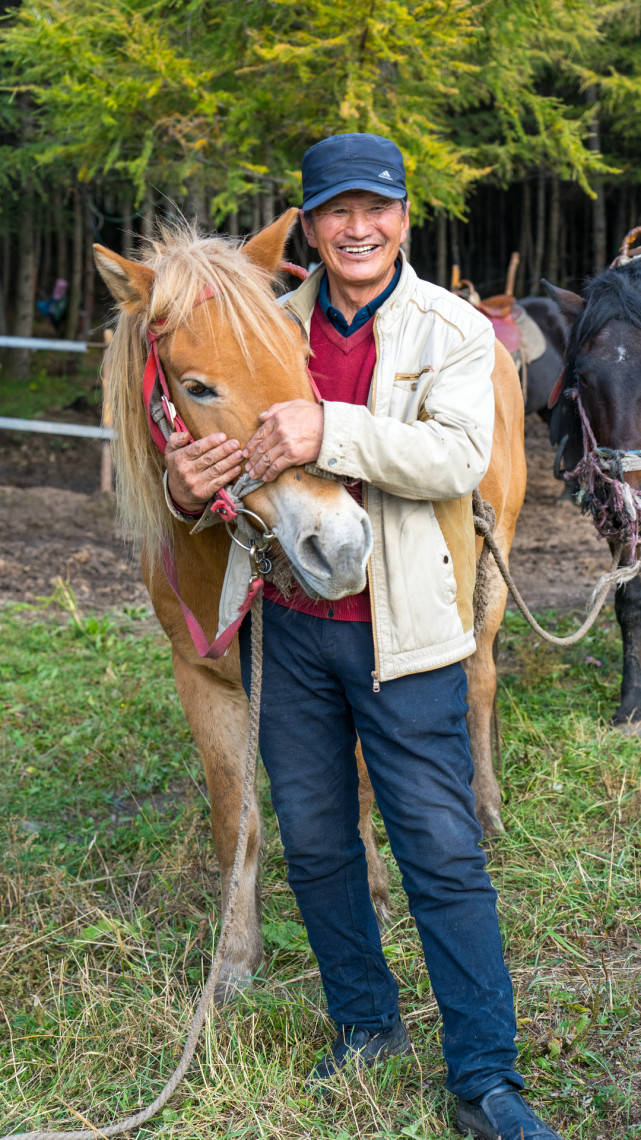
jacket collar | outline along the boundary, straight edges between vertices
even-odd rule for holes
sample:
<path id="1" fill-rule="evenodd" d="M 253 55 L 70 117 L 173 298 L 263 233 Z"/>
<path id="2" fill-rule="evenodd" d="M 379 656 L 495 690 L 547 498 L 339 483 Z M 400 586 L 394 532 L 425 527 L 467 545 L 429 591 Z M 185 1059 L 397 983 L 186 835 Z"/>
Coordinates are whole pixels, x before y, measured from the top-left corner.
<path id="1" fill-rule="evenodd" d="M 326 267 L 321 263 L 301 285 L 288 296 L 284 306 L 304 328 L 308 335 L 313 311 L 317 299 L 321 281 Z M 402 262 L 401 274 L 397 286 L 376 312 L 374 319 L 376 324 L 385 319 L 386 315 L 393 310 L 400 314 L 403 302 L 413 293 L 417 277 L 401 249 L 400 254 Z"/>

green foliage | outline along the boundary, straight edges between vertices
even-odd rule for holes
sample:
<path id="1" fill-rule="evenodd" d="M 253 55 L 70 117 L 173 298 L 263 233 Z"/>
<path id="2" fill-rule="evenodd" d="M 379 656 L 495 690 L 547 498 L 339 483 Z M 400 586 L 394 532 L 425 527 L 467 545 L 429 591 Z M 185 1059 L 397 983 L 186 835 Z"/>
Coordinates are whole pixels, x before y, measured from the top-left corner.
<path id="1" fill-rule="evenodd" d="M 410 190 L 417 218 L 429 210 L 461 214 L 468 190 L 482 177 L 505 182 L 540 164 L 583 184 L 612 168 L 586 145 L 591 123 L 581 85 L 597 83 L 612 114 L 612 134 L 629 135 L 630 125 L 621 121 L 622 98 L 641 99 L 637 9 L 624 0 L 599 6 L 592 0 L 465 0 L 265 0 L 208 0 L 182 5 L 143 0 L 41 0 L 6 16 L 0 42 L 0 80 L 6 93 L 0 111 L 17 133 L 28 120 L 21 160 L 25 172 L 36 167 L 42 179 L 73 174 L 83 180 L 113 180 L 133 184 L 139 202 L 151 185 L 176 198 L 207 188 L 217 219 L 237 208 L 240 201 L 260 191 L 284 199 L 297 201 L 300 158 L 306 146 L 332 131 L 368 130 L 393 136 L 406 155 Z M 10 141 L 0 156 L 0 178 L 6 178 L 14 148 Z"/>
<path id="2" fill-rule="evenodd" d="M 201 768 L 171 682 L 169 647 L 143 610 L 83 617 L 68 589 L 41 606 L 6 607 L 0 614 L 1 674 L 0 798 L 6 807 L 0 825 L 0 1004 L 8 1030 L 0 1039 L 0 1115 L 8 1128 L 75 1126 L 77 1111 L 96 1124 L 121 1117 L 155 1096 L 177 1060 L 218 931 L 218 893 Z M 638 1045 L 641 1023 L 638 987 L 641 765 L 638 741 L 609 728 L 619 686 L 620 640 L 612 613 L 581 645 L 563 652 L 535 642 L 520 617 L 508 613 L 502 637 L 500 701 L 504 759 L 502 781 L 506 834 L 488 845 L 489 868 L 498 891 L 504 943 L 515 989 L 521 1066 L 535 1106 L 570 1140 L 628 1139 L 641 1133 Z M 160 1116 L 140 1131 L 140 1136 L 281 1138 L 358 1136 L 372 1140 L 454 1138 L 452 1104 L 444 1091 L 438 1014 L 412 921 L 379 819 L 374 824 L 392 879 L 394 921 L 383 933 L 384 952 L 399 983 L 402 1009 L 417 1051 L 410 1071 L 391 1062 L 321 1100 L 306 1093 L 301 1080 L 331 1038 L 317 970 L 285 876 L 284 860 L 263 774 L 258 786 L 265 813 L 263 896 L 266 957 L 259 978 L 237 1004 L 211 1016 L 188 1078 Z M 569 620 L 549 613 L 543 620 L 563 631 Z"/>

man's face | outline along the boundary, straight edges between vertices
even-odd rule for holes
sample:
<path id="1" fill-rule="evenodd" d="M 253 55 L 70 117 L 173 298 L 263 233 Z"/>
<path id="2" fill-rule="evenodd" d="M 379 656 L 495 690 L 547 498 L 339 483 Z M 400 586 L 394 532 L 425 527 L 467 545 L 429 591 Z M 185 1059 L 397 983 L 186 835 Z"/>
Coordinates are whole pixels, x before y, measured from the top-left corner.
<path id="1" fill-rule="evenodd" d="M 339 287 L 367 287 L 374 297 L 391 281 L 400 246 L 407 236 L 409 228 L 409 207 L 403 209 L 403 202 L 367 191 L 356 190 L 343 192 L 313 210 L 311 222 L 301 214 L 302 225 L 309 244 L 318 250 L 328 271 L 330 288 L 333 280 Z"/>

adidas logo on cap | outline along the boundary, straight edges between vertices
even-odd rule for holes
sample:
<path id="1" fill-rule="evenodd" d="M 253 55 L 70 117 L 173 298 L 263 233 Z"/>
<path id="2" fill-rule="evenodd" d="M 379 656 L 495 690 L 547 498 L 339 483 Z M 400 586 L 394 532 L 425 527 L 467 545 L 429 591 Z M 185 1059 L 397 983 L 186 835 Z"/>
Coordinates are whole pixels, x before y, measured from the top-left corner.
<path id="1" fill-rule="evenodd" d="M 385 170 L 381 171 L 378 176 L 379 178 L 383 178 L 390 181 L 394 181 L 390 173 L 386 168 Z"/>

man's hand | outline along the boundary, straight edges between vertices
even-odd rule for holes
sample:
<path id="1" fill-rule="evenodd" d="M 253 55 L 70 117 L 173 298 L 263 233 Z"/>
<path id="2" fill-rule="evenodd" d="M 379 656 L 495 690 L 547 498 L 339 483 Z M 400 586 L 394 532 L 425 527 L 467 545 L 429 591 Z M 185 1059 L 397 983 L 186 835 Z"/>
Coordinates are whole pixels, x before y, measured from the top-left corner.
<path id="1" fill-rule="evenodd" d="M 228 438 L 222 433 L 213 433 L 191 443 L 188 432 L 174 432 L 168 439 L 165 454 L 165 460 L 168 472 L 168 489 L 174 503 L 178 508 L 190 513 L 200 510 L 218 490 L 241 474 L 242 454 L 238 440 Z"/>
<path id="2" fill-rule="evenodd" d="M 243 455 L 247 460 L 247 470 L 250 475 L 268 482 L 274 480 L 286 467 L 299 466 L 314 462 L 319 454 L 323 437 L 324 417 L 322 405 L 301 399 L 274 404 L 259 416 L 262 425 L 252 437 L 243 451 Z"/>

